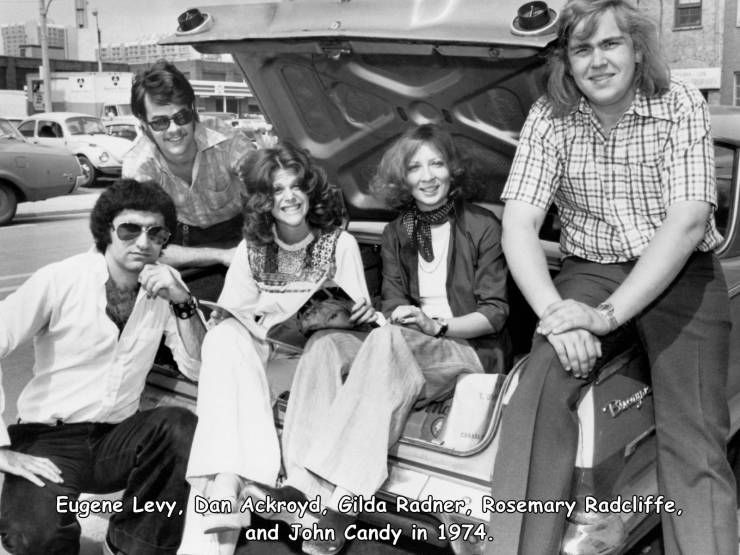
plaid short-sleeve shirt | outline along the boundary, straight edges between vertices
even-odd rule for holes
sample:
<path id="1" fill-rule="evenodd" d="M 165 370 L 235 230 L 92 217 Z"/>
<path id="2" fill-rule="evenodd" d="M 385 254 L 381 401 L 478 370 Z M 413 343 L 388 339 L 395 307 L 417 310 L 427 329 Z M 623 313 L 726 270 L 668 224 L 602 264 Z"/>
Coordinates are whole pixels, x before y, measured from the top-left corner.
<path id="1" fill-rule="evenodd" d="M 562 253 L 601 263 L 622 262 L 638 258 L 666 218 L 667 207 L 678 201 L 697 200 L 716 205 L 714 156 L 706 104 L 697 90 L 674 80 L 668 92 L 657 98 L 647 98 L 638 92 L 631 106 L 611 132 L 606 134 L 584 97 L 572 112 L 563 117 L 553 117 L 551 105 L 545 97 L 539 99 L 532 108 L 524 125 L 511 171 L 502 196 L 503 200 L 520 200 L 545 210 L 555 201 L 562 226 L 560 245 Z M 714 249 L 722 240 L 712 215 L 707 223 L 704 237 L 698 248 L 701 252 Z"/>
<path id="2" fill-rule="evenodd" d="M 196 122 L 194 135 L 197 146 L 197 152 L 193 170 L 192 184 L 173 174 L 155 143 L 145 136 L 140 137 L 123 159 L 122 177 L 145 181 L 153 181 L 159 184 L 172 198 L 177 208 L 178 220 L 183 223 L 204 228 L 229 220 L 241 212 L 245 187 L 238 175 L 239 164 L 248 151 L 255 148 L 245 135 L 216 120 L 210 120 L 203 122 Z"/>

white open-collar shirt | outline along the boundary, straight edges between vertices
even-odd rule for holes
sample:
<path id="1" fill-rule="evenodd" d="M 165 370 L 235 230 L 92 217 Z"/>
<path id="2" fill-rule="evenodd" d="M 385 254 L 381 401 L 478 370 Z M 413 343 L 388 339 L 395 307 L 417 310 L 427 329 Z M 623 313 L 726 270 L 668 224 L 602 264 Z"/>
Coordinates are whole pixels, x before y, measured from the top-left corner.
<path id="1" fill-rule="evenodd" d="M 0 360 L 22 343 L 33 338 L 35 355 L 33 377 L 23 390 L 18 400 L 18 417 L 23 422 L 54 424 L 59 420 L 66 423 L 95 422 L 118 423 L 138 411 L 142 391 L 163 334 L 181 372 L 191 379 L 197 379 L 200 361 L 189 356 L 177 332 L 177 325 L 168 302 L 160 297 L 149 298 L 140 290 L 130 317 L 121 333 L 107 314 L 105 284 L 110 276 L 103 255 L 96 251 L 90 251 L 44 267 L 35 273 L 16 291 L 0 302 Z M 10 444 L 5 426 L 0 424 L 0 446 Z M 0 410 L 4 409 L 4 396 L 0 387 Z"/>

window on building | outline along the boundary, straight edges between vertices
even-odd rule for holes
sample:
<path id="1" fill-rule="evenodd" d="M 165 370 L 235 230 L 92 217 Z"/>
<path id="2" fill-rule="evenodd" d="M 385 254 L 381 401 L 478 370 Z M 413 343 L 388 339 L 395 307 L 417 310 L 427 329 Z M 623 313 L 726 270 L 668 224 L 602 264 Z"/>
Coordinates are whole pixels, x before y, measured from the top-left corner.
<path id="1" fill-rule="evenodd" d="M 734 91 L 734 99 L 733 104 L 736 106 L 740 106 L 740 73 L 735 73 L 734 78 L 735 76 Z"/>
<path id="2" fill-rule="evenodd" d="M 675 28 L 688 27 L 701 26 L 702 6 L 702 0 L 676 0 Z"/>

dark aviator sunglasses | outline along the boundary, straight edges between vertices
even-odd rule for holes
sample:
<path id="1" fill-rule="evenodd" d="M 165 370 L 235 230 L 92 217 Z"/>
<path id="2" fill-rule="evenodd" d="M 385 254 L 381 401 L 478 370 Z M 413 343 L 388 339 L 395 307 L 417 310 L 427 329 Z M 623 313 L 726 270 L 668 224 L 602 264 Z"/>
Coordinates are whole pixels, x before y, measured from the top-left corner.
<path id="1" fill-rule="evenodd" d="M 172 234 L 165 227 L 157 225 L 151 226 L 144 226 L 134 223 L 124 222 L 114 228 L 118 238 L 122 241 L 129 241 L 137 239 L 144 231 L 150 240 L 155 243 L 161 245 L 165 244 Z"/>
<path id="2" fill-rule="evenodd" d="M 147 122 L 153 131 L 163 131 L 169 128 L 171 121 L 174 121 L 176 125 L 180 126 L 188 124 L 193 121 L 194 113 L 190 108 L 185 108 L 170 116 L 157 116 Z"/>

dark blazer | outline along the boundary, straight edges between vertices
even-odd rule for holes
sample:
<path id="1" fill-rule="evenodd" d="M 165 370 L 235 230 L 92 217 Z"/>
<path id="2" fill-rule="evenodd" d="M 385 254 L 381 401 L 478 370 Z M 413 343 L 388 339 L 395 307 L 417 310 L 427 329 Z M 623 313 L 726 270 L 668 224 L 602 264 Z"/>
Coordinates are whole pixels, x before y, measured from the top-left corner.
<path id="1" fill-rule="evenodd" d="M 451 229 L 447 265 L 447 298 L 454 317 L 474 312 L 480 312 L 490 321 L 495 333 L 467 340 L 476 351 L 486 372 L 505 372 L 509 370 L 511 346 L 505 325 L 509 310 L 507 295 L 507 268 L 501 245 L 501 222 L 491 211 L 463 201 L 458 201 L 450 214 Z M 399 217 L 387 225 L 383 233 L 381 254 L 383 267 L 382 294 L 382 311 L 388 317 L 396 307 L 402 305 L 420 306 L 418 278 L 418 254 Z"/>

